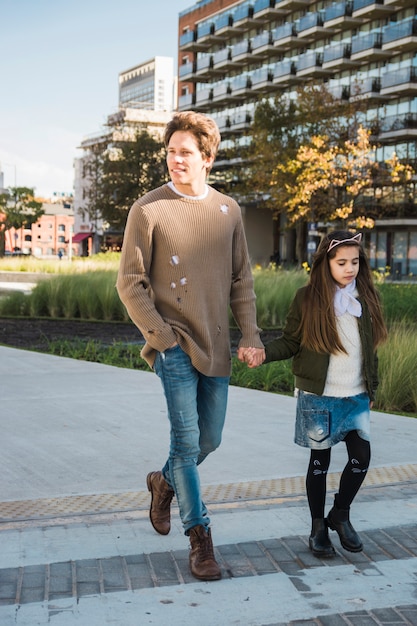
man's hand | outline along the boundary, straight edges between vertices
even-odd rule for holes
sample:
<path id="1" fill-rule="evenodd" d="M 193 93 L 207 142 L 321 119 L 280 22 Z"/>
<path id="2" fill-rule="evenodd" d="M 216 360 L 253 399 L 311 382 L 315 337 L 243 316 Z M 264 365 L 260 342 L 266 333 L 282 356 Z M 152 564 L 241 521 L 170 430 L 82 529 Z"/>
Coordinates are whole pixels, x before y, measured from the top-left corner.
<path id="1" fill-rule="evenodd" d="M 264 348 L 252 348 L 254 347 L 244 348 L 242 347 L 238 349 L 237 355 L 238 359 L 242 362 L 246 362 L 249 368 L 254 368 L 261 365 L 264 361 L 266 357 Z"/>

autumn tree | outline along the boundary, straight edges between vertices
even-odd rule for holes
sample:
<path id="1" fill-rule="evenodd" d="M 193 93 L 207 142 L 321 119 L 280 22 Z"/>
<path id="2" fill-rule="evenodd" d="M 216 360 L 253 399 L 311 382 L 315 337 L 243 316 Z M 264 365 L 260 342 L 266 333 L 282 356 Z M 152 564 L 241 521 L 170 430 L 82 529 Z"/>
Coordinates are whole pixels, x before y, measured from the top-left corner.
<path id="1" fill-rule="evenodd" d="M 5 249 L 5 234 L 13 228 L 17 230 L 31 227 L 44 213 L 41 202 L 36 201 L 34 197 L 34 189 L 26 187 L 11 187 L 7 193 L 0 194 L 0 255 L 3 256 Z"/>
<path id="2" fill-rule="evenodd" d="M 287 211 L 288 190 L 286 185 L 291 182 L 296 173 L 289 168 L 285 171 L 278 168 L 280 164 L 286 164 L 295 159 L 299 148 L 316 136 L 326 136 L 332 144 L 338 145 L 354 136 L 360 122 L 360 113 L 365 104 L 359 101 L 352 103 L 334 96 L 324 84 L 312 84 L 298 88 L 292 98 L 285 94 L 263 100 L 257 105 L 247 147 L 233 174 L 235 192 L 240 194 L 242 201 L 256 201 L 257 205 L 271 210 L 274 219 L 278 219 L 279 215 Z M 307 222 L 300 219 L 291 223 L 287 229 L 296 231 L 297 257 L 300 261 L 306 247 L 307 231 Z M 228 158 L 233 160 L 233 148 Z"/>
<path id="3" fill-rule="evenodd" d="M 281 181 L 286 175 L 289 182 L 283 183 L 286 196 L 285 205 L 289 223 L 294 224 L 300 220 L 314 222 L 337 222 L 346 225 L 351 224 L 357 227 L 372 226 L 372 215 L 365 215 L 363 198 L 365 191 L 374 189 L 376 183 L 386 194 L 396 185 L 406 183 L 412 179 L 413 170 L 410 166 L 402 164 L 395 154 L 383 164 L 378 164 L 375 159 L 375 149 L 370 142 L 370 131 L 359 125 L 356 138 L 347 140 L 337 146 L 326 136 L 313 136 L 308 143 L 299 147 L 296 156 L 285 163 L 278 164 L 272 176 L 273 181 L 275 176 Z"/>

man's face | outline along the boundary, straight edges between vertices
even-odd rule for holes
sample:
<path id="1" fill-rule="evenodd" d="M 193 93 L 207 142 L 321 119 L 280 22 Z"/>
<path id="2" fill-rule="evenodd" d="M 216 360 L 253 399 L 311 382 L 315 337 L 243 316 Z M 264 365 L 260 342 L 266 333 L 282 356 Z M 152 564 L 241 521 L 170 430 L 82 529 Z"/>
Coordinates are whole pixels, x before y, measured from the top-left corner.
<path id="1" fill-rule="evenodd" d="M 208 158 L 200 152 L 196 139 L 192 133 L 187 131 L 176 131 L 171 137 L 167 149 L 167 165 L 171 179 L 177 189 L 181 192 L 190 195 L 199 195 L 203 193 L 205 181 L 207 176 L 207 169 L 213 164 L 213 157 Z"/>

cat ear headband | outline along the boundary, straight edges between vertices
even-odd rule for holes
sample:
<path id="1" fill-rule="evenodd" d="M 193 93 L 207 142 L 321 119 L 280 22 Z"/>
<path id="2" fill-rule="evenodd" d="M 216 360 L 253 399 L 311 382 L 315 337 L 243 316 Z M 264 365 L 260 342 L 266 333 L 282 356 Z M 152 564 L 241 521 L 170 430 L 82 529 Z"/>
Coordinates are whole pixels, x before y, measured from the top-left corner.
<path id="1" fill-rule="evenodd" d="M 359 245 L 361 243 L 362 239 L 362 233 L 359 233 L 348 239 L 340 240 L 332 239 L 327 250 L 327 253 L 331 251 L 334 248 L 339 245 L 342 245 L 350 243 L 355 243 Z"/>

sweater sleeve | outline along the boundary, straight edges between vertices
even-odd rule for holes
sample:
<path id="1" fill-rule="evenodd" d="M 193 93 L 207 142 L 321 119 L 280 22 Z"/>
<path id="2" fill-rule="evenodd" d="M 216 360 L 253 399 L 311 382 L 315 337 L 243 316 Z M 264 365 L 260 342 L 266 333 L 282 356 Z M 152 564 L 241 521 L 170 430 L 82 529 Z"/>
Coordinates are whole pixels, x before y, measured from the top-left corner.
<path id="1" fill-rule="evenodd" d="M 119 296 L 126 308 L 131 319 L 139 329 L 150 346 L 159 351 L 163 351 L 174 344 L 177 339 L 172 327 L 166 323 L 157 310 L 154 304 L 149 276 L 152 256 L 152 226 L 148 221 L 140 203 L 136 201 L 130 210 L 125 230 L 121 258 L 116 285 Z"/>
<path id="2" fill-rule="evenodd" d="M 301 339 L 299 328 L 301 319 L 301 305 L 304 289 L 298 290 L 291 304 L 286 320 L 282 335 L 276 339 L 266 344 L 266 358 L 265 363 L 273 361 L 289 359 L 299 352 Z"/>

